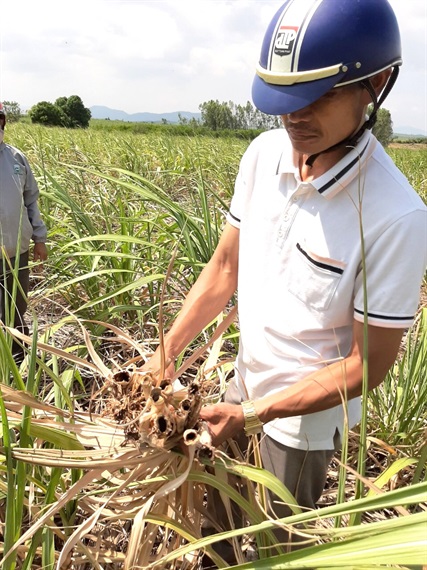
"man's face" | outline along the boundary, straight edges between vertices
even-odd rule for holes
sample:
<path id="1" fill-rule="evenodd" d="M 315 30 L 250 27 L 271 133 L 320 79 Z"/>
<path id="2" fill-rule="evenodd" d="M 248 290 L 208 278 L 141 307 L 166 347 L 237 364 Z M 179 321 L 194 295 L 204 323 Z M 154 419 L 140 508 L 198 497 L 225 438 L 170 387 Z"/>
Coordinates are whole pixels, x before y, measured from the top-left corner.
<path id="1" fill-rule="evenodd" d="M 366 94 L 364 89 L 357 85 L 352 85 L 333 89 L 312 104 L 300 110 L 281 117 L 294 148 L 299 154 L 315 154 L 330 147 L 356 132 L 364 121 L 366 109 Z"/>
<path id="2" fill-rule="evenodd" d="M 0 114 L 0 127 L 3 131 L 4 130 L 5 124 L 5 116 Z"/>

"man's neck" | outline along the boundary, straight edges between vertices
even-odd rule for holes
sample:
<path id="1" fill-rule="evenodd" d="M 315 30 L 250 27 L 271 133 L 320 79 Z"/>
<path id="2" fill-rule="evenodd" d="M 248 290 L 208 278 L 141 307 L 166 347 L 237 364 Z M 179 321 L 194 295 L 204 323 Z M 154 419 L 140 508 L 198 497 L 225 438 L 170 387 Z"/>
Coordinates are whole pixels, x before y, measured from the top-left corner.
<path id="1" fill-rule="evenodd" d="M 321 153 L 315 160 L 312 166 L 307 165 L 306 162 L 310 155 L 304 154 L 298 154 L 298 161 L 300 176 L 302 181 L 309 182 L 319 177 L 329 170 L 343 158 L 351 149 L 344 146 L 342 147 L 330 152 Z"/>

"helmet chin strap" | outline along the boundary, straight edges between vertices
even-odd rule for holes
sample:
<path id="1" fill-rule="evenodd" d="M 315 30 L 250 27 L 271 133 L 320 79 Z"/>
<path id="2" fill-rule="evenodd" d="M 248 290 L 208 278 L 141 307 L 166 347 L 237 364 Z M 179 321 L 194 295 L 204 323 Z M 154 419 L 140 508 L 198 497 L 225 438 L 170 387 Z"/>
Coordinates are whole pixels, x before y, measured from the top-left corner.
<path id="1" fill-rule="evenodd" d="M 380 107 L 392 89 L 397 79 L 399 72 L 399 66 L 394 67 L 387 83 L 379 99 L 377 99 L 376 93 L 369 78 L 363 80 L 359 82 L 362 87 L 368 91 L 373 103 L 373 110 L 369 117 L 357 131 L 352 135 L 324 150 L 309 156 L 305 163 L 307 166 L 312 167 L 315 161 L 319 155 L 330 152 L 340 147 L 344 146 L 350 148 L 354 148 L 366 130 L 372 129 L 377 119 L 377 113 Z"/>

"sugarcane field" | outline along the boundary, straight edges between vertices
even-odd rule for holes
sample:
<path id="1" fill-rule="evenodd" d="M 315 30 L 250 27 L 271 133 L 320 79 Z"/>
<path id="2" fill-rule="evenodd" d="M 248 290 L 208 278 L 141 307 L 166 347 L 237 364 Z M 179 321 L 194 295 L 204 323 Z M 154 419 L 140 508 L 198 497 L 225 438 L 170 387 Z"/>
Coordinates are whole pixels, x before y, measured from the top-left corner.
<path id="1" fill-rule="evenodd" d="M 249 138 L 203 133 L 190 127 L 127 125 L 118 121 L 92 121 L 87 129 L 72 129 L 19 122 L 7 124 L 7 142 L 25 153 L 40 190 L 39 209 L 47 229 L 48 258 L 44 262 L 31 261 L 27 312 L 29 331 L 21 331 L 6 319 L 0 326 L 0 570 L 124 570 L 139 569 L 198 570 L 209 560 L 214 568 L 422 568 L 427 566 L 427 281 L 425 275 L 414 324 L 405 331 L 397 358 L 380 386 L 362 394 L 362 421 L 355 426 L 344 425 L 342 448 L 334 454 L 327 476 L 327 485 L 315 510 L 300 508 L 286 487 L 262 465 L 259 449 L 260 436 L 251 436 L 247 452 L 232 440 L 216 446 L 201 413 L 205 406 L 221 401 L 233 376 L 240 331 L 236 297 L 172 361 L 164 353 L 162 344 L 188 293 L 215 251 L 226 219 L 241 159 L 250 142 Z M 425 203 L 427 199 L 427 143 L 390 143 L 386 151 Z M 290 507 L 290 515 L 275 521 L 267 507 L 268 490 Z M 298 538 L 297 550 L 276 540 L 277 527 Z M 214 546 L 225 540 L 236 561 L 231 565 Z M 154 352 L 160 353 L 160 367 L 146 369 Z M 221 507 L 222 517 L 207 499 L 213 494 Z M 22 358 L 14 358 L 14 345 L 20 346 Z M 207 521 L 213 532 L 204 533 Z"/>

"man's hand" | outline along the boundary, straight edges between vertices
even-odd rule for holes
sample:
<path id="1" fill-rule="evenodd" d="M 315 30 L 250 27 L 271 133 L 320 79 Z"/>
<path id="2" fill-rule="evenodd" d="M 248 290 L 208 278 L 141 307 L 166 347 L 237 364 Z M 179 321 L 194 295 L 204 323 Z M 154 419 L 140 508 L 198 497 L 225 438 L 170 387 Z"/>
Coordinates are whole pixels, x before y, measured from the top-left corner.
<path id="1" fill-rule="evenodd" d="M 217 447 L 226 440 L 235 436 L 244 429 L 244 417 L 242 407 L 238 405 L 222 403 L 203 407 L 200 412 L 200 418 L 207 422 L 212 438 L 212 444 Z"/>
<path id="2" fill-rule="evenodd" d="M 47 259 L 48 255 L 46 244 L 42 242 L 38 242 L 34 244 L 34 248 L 33 255 L 34 262 L 42 262 L 38 267 L 43 268 L 43 262 Z"/>
<path id="3" fill-rule="evenodd" d="M 140 371 L 151 372 L 154 376 L 158 375 L 161 368 L 161 352 L 158 348 L 155 353 L 139 368 Z M 166 378 L 172 378 L 175 372 L 175 359 L 165 356 L 165 363 L 164 378 L 160 378 L 160 381 Z"/>

